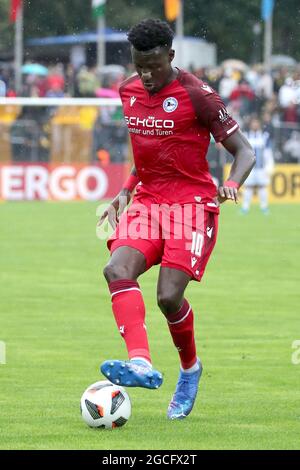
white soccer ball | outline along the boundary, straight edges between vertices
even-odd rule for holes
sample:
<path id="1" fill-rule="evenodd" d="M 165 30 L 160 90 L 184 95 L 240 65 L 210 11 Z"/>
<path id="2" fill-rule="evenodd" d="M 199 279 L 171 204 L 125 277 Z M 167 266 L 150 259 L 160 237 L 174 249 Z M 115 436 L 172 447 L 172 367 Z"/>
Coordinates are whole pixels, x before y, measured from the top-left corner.
<path id="1" fill-rule="evenodd" d="M 110 429 L 122 426 L 127 422 L 131 414 L 131 404 L 129 396 L 123 387 L 112 384 L 109 380 L 99 381 L 89 386 L 82 395 L 80 408 L 82 417 L 87 425 L 94 428 L 99 428 Z"/>

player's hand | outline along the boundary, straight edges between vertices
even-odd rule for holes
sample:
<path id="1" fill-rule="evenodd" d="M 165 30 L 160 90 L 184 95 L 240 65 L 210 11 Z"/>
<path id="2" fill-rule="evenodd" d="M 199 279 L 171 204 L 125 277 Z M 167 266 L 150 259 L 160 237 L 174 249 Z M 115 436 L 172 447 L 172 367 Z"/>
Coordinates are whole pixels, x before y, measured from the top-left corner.
<path id="1" fill-rule="evenodd" d="M 237 205 L 238 201 L 238 191 L 237 189 L 232 187 L 220 186 L 218 189 L 217 199 L 220 204 L 221 204 L 227 200 L 231 200 L 235 202 Z"/>
<path id="2" fill-rule="evenodd" d="M 100 217 L 96 226 L 100 227 L 106 218 L 107 216 L 110 226 L 115 230 L 121 216 L 131 199 L 131 193 L 127 189 L 123 189 L 113 200 Z"/>

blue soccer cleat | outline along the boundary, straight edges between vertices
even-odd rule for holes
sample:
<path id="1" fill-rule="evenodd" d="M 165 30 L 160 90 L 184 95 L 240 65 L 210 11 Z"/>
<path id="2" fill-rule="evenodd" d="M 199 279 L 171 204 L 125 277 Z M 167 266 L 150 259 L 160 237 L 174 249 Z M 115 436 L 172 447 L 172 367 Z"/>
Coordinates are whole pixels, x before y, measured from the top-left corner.
<path id="1" fill-rule="evenodd" d="M 180 371 L 179 377 L 175 392 L 169 405 L 167 413 L 167 417 L 172 420 L 177 419 L 183 419 L 189 415 L 192 410 L 198 391 L 198 387 L 202 372 L 202 364 L 198 358 L 199 369 L 195 372 L 191 373 L 186 373 L 181 370 Z"/>
<path id="2" fill-rule="evenodd" d="M 152 369 L 152 367 L 142 360 L 136 359 L 129 361 L 112 360 L 106 361 L 101 365 L 100 369 L 102 373 L 108 380 L 117 385 L 128 387 L 140 387 L 152 389 L 156 389 L 160 387 L 163 381 L 162 375 L 159 371 Z"/>
<path id="3" fill-rule="evenodd" d="M 245 215 L 249 214 L 249 209 L 243 208 L 241 208 L 239 212 L 240 212 L 241 215 Z"/>

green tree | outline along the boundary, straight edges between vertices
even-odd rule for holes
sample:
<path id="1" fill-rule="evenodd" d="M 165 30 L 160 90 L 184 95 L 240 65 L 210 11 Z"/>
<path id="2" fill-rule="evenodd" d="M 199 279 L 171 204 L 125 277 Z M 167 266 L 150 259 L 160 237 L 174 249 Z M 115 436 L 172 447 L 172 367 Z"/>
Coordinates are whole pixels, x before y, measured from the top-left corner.
<path id="1" fill-rule="evenodd" d="M 13 26 L 9 22 L 9 8 L 10 0 L 0 0 L 0 53 L 4 53 L 12 49 L 13 45 Z"/>
<path id="2" fill-rule="evenodd" d="M 208 4 L 205 0 L 185 1 L 185 29 L 187 33 L 197 37 L 201 37 L 217 44 L 218 59 L 222 60 L 229 57 L 233 57 L 241 59 L 249 59 L 253 46 L 253 26 L 260 18 L 259 0 L 251 0 L 243 1 L 239 0 L 221 1 L 213 1 Z"/>
<path id="3" fill-rule="evenodd" d="M 215 0 L 208 3 L 206 0 L 185 0 L 185 30 L 187 34 L 205 38 L 209 41 L 216 43 L 218 48 L 218 56 L 219 60 L 229 57 L 234 57 L 249 61 L 254 47 L 260 47 L 261 51 L 263 47 L 263 29 L 264 25 L 261 19 L 261 0 L 241 0 L 219 1 Z M 294 56 L 296 59 L 300 60 L 300 37 L 298 31 L 300 23 L 300 7 L 299 0 L 276 0 L 275 5 L 273 25 L 274 54 L 282 53 Z M 253 32 L 253 28 L 256 22 L 260 22 L 262 27 L 262 34 L 257 39 Z M 258 45 L 254 44 L 256 40 L 260 41 Z"/>
<path id="4" fill-rule="evenodd" d="M 37 37 L 51 35 L 73 34 L 87 30 L 91 30 L 96 28 L 96 22 L 92 15 L 91 4 L 92 0 L 56 0 L 49 2 L 49 0 L 25 0 L 26 5 L 25 10 L 26 31 L 25 32 L 26 37 Z M 107 26 L 122 30 L 127 30 L 129 26 L 142 19 L 151 15 L 162 16 L 163 12 L 162 5 L 158 2 L 125 0 L 107 0 L 106 17 Z"/>
<path id="5" fill-rule="evenodd" d="M 262 52 L 263 32 L 263 23 L 260 16 L 260 10 L 261 0 L 203 0 L 184 0 L 185 34 L 197 37 L 201 37 L 217 44 L 219 61 L 229 57 L 234 57 L 249 61 L 255 48 Z M 96 22 L 91 13 L 91 0 L 24 0 L 25 6 L 25 39 L 53 35 L 73 34 L 96 29 Z M 300 61 L 300 36 L 298 32 L 300 23 L 300 5 L 299 0 L 276 0 L 276 5 L 274 13 L 274 53 L 283 53 L 291 55 Z M 141 19 L 148 17 L 164 18 L 163 0 L 107 0 L 107 8 L 106 19 L 107 25 L 118 30 L 124 31 Z M 0 51 L 11 51 L 13 44 L 13 26 L 9 24 L 8 19 L 9 6 L 10 0 L 0 0 Z M 256 38 L 252 29 L 258 21 L 262 26 L 262 34 Z"/>

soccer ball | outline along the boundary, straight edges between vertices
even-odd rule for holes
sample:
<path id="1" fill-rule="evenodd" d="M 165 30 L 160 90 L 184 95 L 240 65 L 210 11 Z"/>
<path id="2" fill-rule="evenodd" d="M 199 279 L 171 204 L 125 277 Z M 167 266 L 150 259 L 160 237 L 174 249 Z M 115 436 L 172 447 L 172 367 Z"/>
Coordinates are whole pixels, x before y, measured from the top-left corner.
<path id="1" fill-rule="evenodd" d="M 131 404 L 129 396 L 123 387 L 112 384 L 109 380 L 99 381 L 89 386 L 82 395 L 80 407 L 82 418 L 89 427 L 98 428 L 110 429 L 122 426 L 127 422 L 131 414 Z"/>

